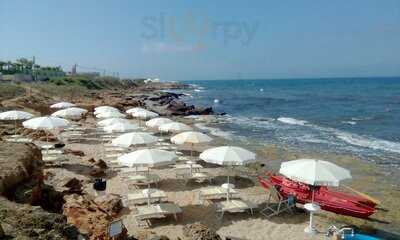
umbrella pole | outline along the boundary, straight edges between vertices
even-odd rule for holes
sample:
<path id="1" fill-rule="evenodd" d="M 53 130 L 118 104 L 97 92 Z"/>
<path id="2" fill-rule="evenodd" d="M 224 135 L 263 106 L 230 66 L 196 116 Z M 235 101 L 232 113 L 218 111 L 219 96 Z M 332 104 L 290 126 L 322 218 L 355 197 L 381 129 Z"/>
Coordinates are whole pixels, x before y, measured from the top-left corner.
<path id="1" fill-rule="evenodd" d="M 48 141 L 49 143 L 48 138 L 48 133 L 46 130 L 46 146 L 47 144 L 46 149 L 46 155 L 48 155 L 49 148 L 48 144 L 49 145 Z"/>
<path id="2" fill-rule="evenodd" d="M 227 189 L 227 201 L 230 201 L 229 196 L 230 198 L 230 193 L 229 192 L 230 188 L 229 183 L 229 174 L 228 172 L 227 181 L 227 186 L 228 184 Z"/>
<path id="3" fill-rule="evenodd" d="M 14 123 L 15 127 L 14 131 L 14 135 L 17 135 L 17 123 L 16 119 L 14 119 Z"/>
<path id="4" fill-rule="evenodd" d="M 148 184 L 148 190 L 147 195 L 148 199 L 147 203 L 149 207 L 151 205 L 150 200 L 150 184 Z"/>

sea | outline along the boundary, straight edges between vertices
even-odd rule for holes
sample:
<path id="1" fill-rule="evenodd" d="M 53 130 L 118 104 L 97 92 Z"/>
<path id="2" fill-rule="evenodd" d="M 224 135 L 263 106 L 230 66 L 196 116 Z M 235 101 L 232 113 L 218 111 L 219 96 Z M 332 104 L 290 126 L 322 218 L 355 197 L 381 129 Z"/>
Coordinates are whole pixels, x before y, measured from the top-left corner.
<path id="1" fill-rule="evenodd" d="M 212 133 L 221 137 L 238 139 L 244 141 L 260 144 L 282 144 L 296 150 L 315 152 L 325 152 L 356 155 L 365 161 L 371 162 L 385 169 L 400 172 L 400 77 L 386 78 L 375 77 L 369 78 L 294 79 L 254 80 L 212 80 L 184 81 L 194 87 L 189 90 L 180 90 L 185 95 L 183 99 L 186 103 L 204 107 L 211 106 L 218 113 L 224 113 L 215 124 Z"/>

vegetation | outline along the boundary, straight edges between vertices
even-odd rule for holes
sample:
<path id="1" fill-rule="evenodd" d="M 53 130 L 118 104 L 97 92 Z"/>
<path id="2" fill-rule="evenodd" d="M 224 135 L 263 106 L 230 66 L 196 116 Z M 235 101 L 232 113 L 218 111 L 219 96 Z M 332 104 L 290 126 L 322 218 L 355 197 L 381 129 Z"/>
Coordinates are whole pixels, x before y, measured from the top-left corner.
<path id="1" fill-rule="evenodd" d="M 11 98 L 24 94 L 26 92 L 24 87 L 18 84 L 8 83 L 1 83 L 0 86 L 0 99 L 7 99 Z"/>
<path id="2" fill-rule="evenodd" d="M 17 59 L 15 62 L 9 61 L 1 61 L 0 59 L 0 73 L 1 73 L 5 75 L 11 74 L 10 75 L 14 74 L 23 73 L 28 73 L 32 74 L 32 73 L 48 71 L 57 72 L 62 72 L 62 68 L 58 66 L 56 67 L 45 66 L 41 66 L 36 64 L 31 60 L 29 60 L 25 58 L 19 58 L 21 59 Z"/>

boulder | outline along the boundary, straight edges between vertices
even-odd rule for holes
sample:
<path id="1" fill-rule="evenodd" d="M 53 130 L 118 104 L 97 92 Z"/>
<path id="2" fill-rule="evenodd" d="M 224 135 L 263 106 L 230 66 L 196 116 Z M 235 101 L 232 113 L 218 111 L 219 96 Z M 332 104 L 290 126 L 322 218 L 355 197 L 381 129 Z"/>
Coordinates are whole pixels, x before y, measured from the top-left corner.
<path id="1" fill-rule="evenodd" d="M 184 226 L 183 228 L 183 232 L 186 237 L 191 240 L 222 240 L 222 239 L 217 233 L 206 226 L 200 223 L 195 223 L 193 224 L 189 224 Z"/>
<path id="2" fill-rule="evenodd" d="M 67 217 L 67 221 L 77 227 L 80 232 L 84 233 L 91 239 L 106 239 L 108 226 L 113 220 L 117 219 L 117 216 L 122 208 L 122 203 L 120 197 L 116 195 L 108 195 L 92 199 L 86 195 L 71 194 L 64 197 L 65 201 L 63 208 L 63 214 Z M 127 231 L 125 230 L 123 235 L 120 239 L 127 239 Z"/>
<path id="3" fill-rule="evenodd" d="M 47 212 L 40 207 L 31 206 L 26 204 L 18 204 L 10 201 L 0 196 L 0 221 L 3 225 L 4 234 L 7 238 L 14 239 L 76 239 L 79 233 L 77 228 L 67 223 L 66 217 L 61 214 Z"/>
<path id="4" fill-rule="evenodd" d="M 74 178 L 67 180 L 65 184 L 63 184 L 63 187 L 67 188 L 67 190 L 63 192 L 65 193 L 71 193 L 82 194 L 83 188 L 82 181 L 77 179 L 78 178 Z"/>
<path id="5" fill-rule="evenodd" d="M 70 154 L 81 157 L 85 156 L 84 152 L 79 150 L 65 149 L 64 152 L 66 154 Z"/>
<path id="6" fill-rule="evenodd" d="M 0 146 L 0 194 L 4 194 L 9 191 L 14 189 L 18 184 L 31 178 L 32 176 L 41 171 L 43 164 L 41 152 L 34 144 L 28 143 L 23 144 L 21 143 L 2 143 Z"/>

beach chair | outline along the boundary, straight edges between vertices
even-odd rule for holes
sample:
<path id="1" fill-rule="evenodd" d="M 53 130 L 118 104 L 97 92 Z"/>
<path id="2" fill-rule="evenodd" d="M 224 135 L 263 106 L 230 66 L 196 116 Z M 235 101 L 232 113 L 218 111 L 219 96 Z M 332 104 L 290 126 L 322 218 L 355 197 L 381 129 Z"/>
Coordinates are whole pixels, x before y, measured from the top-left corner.
<path id="1" fill-rule="evenodd" d="M 128 183 L 133 185 L 136 186 L 147 186 L 153 184 L 157 187 L 157 186 L 161 179 L 158 175 L 154 174 L 147 174 L 143 175 L 137 175 L 129 176 L 127 177 Z"/>
<path id="2" fill-rule="evenodd" d="M 286 212 L 293 213 L 293 209 L 295 208 L 295 200 L 294 196 L 290 195 L 286 198 L 283 197 L 272 183 L 270 183 L 269 186 L 269 193 L 267 199 L 266 207 L 260 211 L 261 214 L 267 217 L 271 217 L 277 215 L 278 215 L 283 212 Z M 273 202 L 271 201 L 274 200 Z"/>
<path id="3" fill-rule="evenodd" d="M 63 151 L 59 149 L 51 149 L 47 150 L 41 150 L 43 156 L 44 155 L 58 155 L 63 154 Z"/>
<path id="4" fill-rule="evenodd" d="M 175 220 L 178 221 L 178 214 L 182 213 L 181 209 L 177 204 L 173 203 L 161 203 L 159 204 L 147 206 L 140 206 L 136 207 L 136 214 L 133 215 L 135 219 L 138 226 L 141 227 L 147 227 L 151 226 L 151 224 L 150 220 L 153 219 L 165 218 L 168 216 L 174 216 Z"/>
<path id="5" fill-rule="evenodd" d="M 214 186 L 216 187 L 209 187 L 203 188 L 199 190 L 199 201 L 202 203 L 204 203 L 204 201 L 211 200 L 216 200 L 223 199 L 227 197 L 227 189 L 219 186 Z M 234 198 L 237 197 L 238 193 L 235 189 L 230 189 L 229 192 L 230 198 Z"/>
<path id="6" fill-rule="evenodd" d="M 26 138 L 10 138 L 6 139 L 7 142 L 20 143 L 32 143 L 33 141 L 32 139 Z"/>
<path id="7" fill-rule="evenodd" d="M 129 206 L 131 204 L 135 205 L 140 204 L 144 204 L 148 202 L 149 198 L 149 197 L 144 194 L 142 190 L 136 192 L 127 194 L 126 199 L 127 206 Z M 150 195 L 150 203 L 159 202 L 159 203 L 167 201 L 167 197 L 164 191 L 157 189 L 151 189 L 152 193 Z"/>
<path id="8" fill-rule="evenodd" d="M 220 219 L 224 218 L 223 217 L 225 212 L 233 213 L 244 212 L 248 210 L 249 210 L 252 216 L 254 212 L 253 210 L 259 207 L 258 206 L 258 205 L 252 202 L 239 199 L 232 199 L 234 200 L 224 201 L 216 203 L 217 212 L 221 212 Z"/>
<path id="9" fill-rule="evenodd" d="M 133 175 L 144 175 L 149 174 L 150 168 L 148 167 L 131 167 L 133 168 L 128 167 L 126 168 L 122 168 L 121 171 L 121 177 L 125 178 L 130 176 Z"/>

